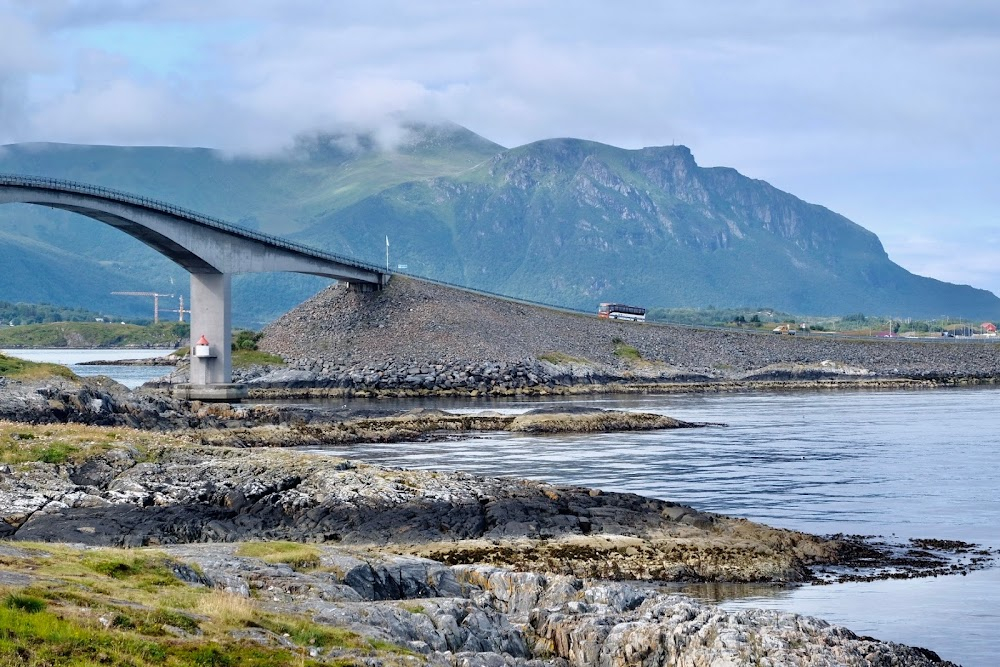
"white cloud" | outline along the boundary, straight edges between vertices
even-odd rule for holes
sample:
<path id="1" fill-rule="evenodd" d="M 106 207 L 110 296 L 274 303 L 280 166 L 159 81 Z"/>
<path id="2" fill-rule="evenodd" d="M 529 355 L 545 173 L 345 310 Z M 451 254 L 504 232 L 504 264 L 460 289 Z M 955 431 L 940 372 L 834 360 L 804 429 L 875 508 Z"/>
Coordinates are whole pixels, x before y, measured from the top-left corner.
<path id="1" fill-rule="evenodd" d="M 341 128 L 375 128 L 388 144 L 400 140 L 399 119 L 452 119 L 506 146 L 554 136 L 575 136 L 630 147 L 678 142 L 690 145 L 702 165 L 726 165 L 844 213 L 883 236 L 894 257 L 909 268 L 940 277 L 962 273 L 959 259 L 975 253 L 938 252 L 938 261 L 901 242 L 916 217 L 941 249 L 956 227 L 990 224 L 997 206 L 996 183 L 1000 129 L 994 119 L 1000 93 L 1000 5 L 985 0 L 942 3 L 931 0 L 854 0 L 820 5 L 792 0 L 735 0 L 706 3 L 529 2 L 525 0 L 343 3 L 314 0 L 34 0 L 30 3 L 0 0 L 0 140 L 202 145 L 260 154 L 292 145 L 297 135 Z M 985 267 L 975 274 L 978 286 L 1000 286 Z"/>

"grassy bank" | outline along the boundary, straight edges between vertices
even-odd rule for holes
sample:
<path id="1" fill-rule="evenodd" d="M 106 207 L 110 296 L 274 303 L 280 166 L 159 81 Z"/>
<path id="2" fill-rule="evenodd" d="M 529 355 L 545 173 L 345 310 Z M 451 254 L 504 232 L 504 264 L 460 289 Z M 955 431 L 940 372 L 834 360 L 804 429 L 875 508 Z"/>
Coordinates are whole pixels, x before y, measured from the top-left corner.
<path id="1" fill-rule="evenodd" d="M 60 322 L 9 327 L 0 327 L 0 348 L 104 348 L 123 347 L 176 348 L 189 338 L 189 324 L 176 322 L 162 323 L 146 326 L 100 322 Z"/>
<path id="2" fill-rule="evenodd" d="M 32 380 L 55 376 L 71 379 L 75 379 L 76 375 L 66 367 L 57 364 L 32 362 L 0 354 L 0 376 L 22 380 Z"/>
<path id="3" fill-rule="evenodd" d="M 24 586 L 0 586 L 0 663 L 33 666 L 45 665 L 130 667 L 203 665 L 217 667 L 276 667 L 288 665 L 363 665 L 361 656 L 378 659 L 385 665 L 402 664 L 411 652 L 390 643 L 367 639 L 349 630 L 317 624 L 305 613 L 278 613 L 265 609 L 252 597 L 244 597 L 218 589 L 184 583 L 176 573 L 186 571 L 191 578 L 198 574 L 165 554 L 149 549 L 80 549 L 61 545 L 17 543 L 0 550 L 0 567 L 9 574 L 23 574 L 32 582 Z M 343 657 L 320 661 L 312 657 L 343 651 Z"/>

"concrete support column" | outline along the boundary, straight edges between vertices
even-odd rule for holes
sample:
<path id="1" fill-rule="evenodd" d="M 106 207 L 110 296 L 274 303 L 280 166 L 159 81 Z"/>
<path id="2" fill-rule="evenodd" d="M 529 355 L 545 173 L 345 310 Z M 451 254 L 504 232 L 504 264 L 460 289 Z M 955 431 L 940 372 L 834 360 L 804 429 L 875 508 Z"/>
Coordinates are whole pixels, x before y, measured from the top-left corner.
<path id="1" fill-rule="evenodd" d="M 232 383 L 231 351 L 231 276 L 227 274 L 199 274 L 191 273 L 191 347 L 190 384 L 195 385 L 206 385 Z M 203 335 L 209 342 L 209 356 L 195 356 L 196 344 Z"/>

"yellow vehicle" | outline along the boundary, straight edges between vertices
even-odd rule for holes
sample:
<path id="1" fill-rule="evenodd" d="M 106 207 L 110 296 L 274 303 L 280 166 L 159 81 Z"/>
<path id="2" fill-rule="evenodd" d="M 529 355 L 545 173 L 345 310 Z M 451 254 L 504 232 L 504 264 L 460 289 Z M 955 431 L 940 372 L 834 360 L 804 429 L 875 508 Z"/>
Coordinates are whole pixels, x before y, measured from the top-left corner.
<path id="1" fill-rule="evenodd" d="M 795 329 L 788 324 L 782 324 L 772 329 L 772 333 L 778 334 L 795 335 Z"/>

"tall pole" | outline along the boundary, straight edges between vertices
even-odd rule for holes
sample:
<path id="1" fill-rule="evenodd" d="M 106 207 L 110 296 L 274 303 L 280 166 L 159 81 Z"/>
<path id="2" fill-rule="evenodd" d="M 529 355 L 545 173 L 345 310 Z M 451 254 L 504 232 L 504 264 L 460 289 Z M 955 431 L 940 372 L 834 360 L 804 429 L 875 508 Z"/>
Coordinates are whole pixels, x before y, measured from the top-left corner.
<path id="1" fill-rule="evenodd" d="M 158 304 L 159 294 L 155 292 L 154 297 L 154 324 L 158 323 L 158 319 L 159 309 Z"/>
<path id="2" fill-rule="evenodd" d="M 389 270 L 389 239 L 387 235 L 386 236 L 386 271 L 388 274 Z"/>

